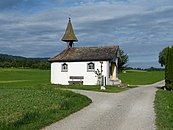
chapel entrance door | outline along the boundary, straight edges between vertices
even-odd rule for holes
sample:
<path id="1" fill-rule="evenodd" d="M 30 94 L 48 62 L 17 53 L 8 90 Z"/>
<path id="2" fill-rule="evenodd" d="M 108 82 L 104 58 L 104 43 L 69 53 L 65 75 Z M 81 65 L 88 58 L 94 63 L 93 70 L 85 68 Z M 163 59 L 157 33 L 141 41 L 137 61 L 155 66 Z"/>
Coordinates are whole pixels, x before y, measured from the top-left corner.
<path id="1" fill-rule="evenodd" d="M 110 71 L 110 80 L 116 80 L 116 64 L 113 62 L 111 62 Z"/>

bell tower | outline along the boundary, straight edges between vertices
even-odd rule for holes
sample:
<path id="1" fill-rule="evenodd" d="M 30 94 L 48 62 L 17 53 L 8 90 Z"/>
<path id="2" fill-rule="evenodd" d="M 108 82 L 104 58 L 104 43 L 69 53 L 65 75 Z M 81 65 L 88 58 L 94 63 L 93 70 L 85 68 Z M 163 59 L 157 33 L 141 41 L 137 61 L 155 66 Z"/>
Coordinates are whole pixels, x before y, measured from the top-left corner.
<path id="1" fill-rule="evenodd" d="M 77 42 L 78 40 L 76 36 L 75 35 L 71 21 L 70 17 L 68 23 L 68 24 L 64 35 L 62 39 L 62 41 L 66 42 L 68 46 L 68 48 L 72 48 L 73 46 L 73 42 Z"/>

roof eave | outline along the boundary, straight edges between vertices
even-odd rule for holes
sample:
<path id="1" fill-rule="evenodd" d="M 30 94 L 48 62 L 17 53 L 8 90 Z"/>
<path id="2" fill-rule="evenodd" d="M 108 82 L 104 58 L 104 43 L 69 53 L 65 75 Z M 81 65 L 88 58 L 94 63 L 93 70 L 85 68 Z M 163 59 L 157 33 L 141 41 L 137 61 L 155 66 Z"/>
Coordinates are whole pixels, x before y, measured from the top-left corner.
<path id="1" fill-rule="evenodd" d="M 51 60 L 47 60 L 52 63 L 53 62 L 78 62 L 91 61 L 111 61 L 113 59 L 94 59 L 80 60 L 53 60 L 49 59 Z"/>

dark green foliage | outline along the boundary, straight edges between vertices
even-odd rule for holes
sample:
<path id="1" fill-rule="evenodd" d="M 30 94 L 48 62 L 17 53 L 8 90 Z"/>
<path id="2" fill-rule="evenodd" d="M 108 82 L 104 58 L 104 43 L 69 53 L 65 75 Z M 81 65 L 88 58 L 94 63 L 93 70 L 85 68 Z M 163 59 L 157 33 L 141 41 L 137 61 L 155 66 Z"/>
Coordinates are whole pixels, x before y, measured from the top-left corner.
<path id="1" fill-rule="evenodd" d="M 0 67 L 5 68 L 12 68 L 10 67 L 19 68 L 19 67 L 26 68 L 32 68 L 36 69 L 34 68 L 41 69 L 50 69 L 50 63 L 48 62 L 48 58 L 28 58 L 17 56 L 13 56 L 4 54 L 0 54 Z"/>
<path id="2" fill-rule="evenodd" d="M 169 47 L 167 51 L 166 63 L 165 70 L 165 88 L 168 90 L 173 90 L 173 47 Z"/>
<path id="3" fill-rule="evenodd" d="M 162 67 L 166 65 L 166 57 L 168 49 L 168 47 L 164 48 L 159 54 L 159 63 L 160 63 Z"/>
<path id="4" fill-rule="evenodd" d="M 119 50 L 120 57 L 118 63 L 118 71 L 120 72 L 126 68 L 127 68 L 128 57 L 127 53 L 126 55 L 122 49 Z"/>
<path id="5" fill-rule="evenodd" d="M 173 128 L 173 91 L 166 91 L 160 90 L 156 92 L 155 103 L 156 120 L 157 130 L 172 130 Z"/>

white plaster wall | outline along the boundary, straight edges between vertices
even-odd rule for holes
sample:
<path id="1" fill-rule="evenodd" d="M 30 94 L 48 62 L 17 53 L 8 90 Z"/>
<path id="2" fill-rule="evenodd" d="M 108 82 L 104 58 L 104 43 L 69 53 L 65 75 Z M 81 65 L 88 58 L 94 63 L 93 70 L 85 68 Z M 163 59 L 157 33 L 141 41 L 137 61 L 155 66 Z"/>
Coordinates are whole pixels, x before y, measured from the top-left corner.
<path id="1" fill-rule="evenodd" d="M 57 63 L 51 63 L 51 84 L 58 84 L 57 78 L 58 80 L 59 76 L 59 70 L 57 70 L 62 68 L 59 68 Z"/>
<path id="2" fill-rule="evenodd" d="M 101 65 L 99 61 L 92 61 L 88 62 L 55 62 L 51 63 L 51 83 L 54 84 L 60 84 L 67 85 L 69 84 L 68 81 L 72 80 L 68 78 L 71 76 L 84 76 L 83 83 L 85 85 L 96 85 L 97 83 L 97 78 L 95 73 L 93 72 L 87 72 L 87 64 L 91 62 L 95 64 L 95 70 L 99 69 L 100 71 L 101 69 Z M 107 61 L 103 61 L 103 63 L 102 68 L 103 72 L 102 74 L 107 77 L 109 76 L 109 62 Z M 61 65 L 64 63 L 68 64 L 68 72 L 61 72 Z"/>

